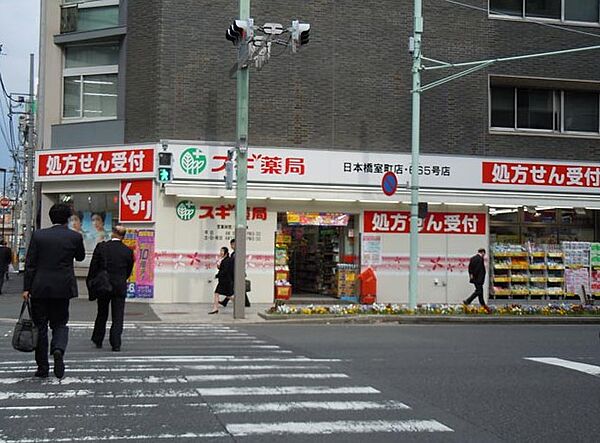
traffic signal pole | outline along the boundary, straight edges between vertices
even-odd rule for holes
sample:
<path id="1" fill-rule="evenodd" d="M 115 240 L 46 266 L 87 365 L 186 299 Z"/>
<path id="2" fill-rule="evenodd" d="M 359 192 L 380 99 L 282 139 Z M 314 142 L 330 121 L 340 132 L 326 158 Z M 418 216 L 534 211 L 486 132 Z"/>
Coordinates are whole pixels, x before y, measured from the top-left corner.
<path id="1" fill-rule="evenodd" d="M 412 126 L 411 149 L 411 196 L 410 237 L 409 293 L 409 309 L 415 309 L 417 300 L 419 278 L 418 277 L 419 245 L 418 238 L 418 217 L 419 195 L 419 165 L 420 143 L 420 107 L 422 56 L 421 51 L 421 39 L 423 31 L 422 4 L 422 0 L 414 0 L 414 32 L 411 51 L 413 59 L 412 72 Z"/>
<path id="2" fill-rule="evenodd" d="M 235 233 L 236 247 L 235 251 L 234 306 L 233 314 L 235 319 L 245 319 L 245 290 L 246 268 L 247 208 L 247 175 L 248 143 L 249 81 L 249 72 L 248 63 L 242 63 L 241 58 L 248 54 L 248 39 L 243 38 L 239 49 L 237 77 L 237 114 L 236 179 L 236 205 L 235 220 L 236 226 Z M 250 0 L 239 0 L 240 20 L 248 20 L 250 16 Z"/>

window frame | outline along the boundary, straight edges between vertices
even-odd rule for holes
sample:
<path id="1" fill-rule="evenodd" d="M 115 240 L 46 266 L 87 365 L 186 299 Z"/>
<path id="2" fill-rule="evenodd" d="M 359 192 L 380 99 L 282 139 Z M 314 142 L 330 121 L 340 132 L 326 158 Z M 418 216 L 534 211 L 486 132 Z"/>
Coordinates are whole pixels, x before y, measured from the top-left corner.
<path id="1" fill-rule="evenodd" d="M 489 75 L 488 80 L 488 130 L 490 134 L 538 135 L 557 137 L 587 138 L 596 139 L 600 138 L 600 82 L 541 78 L 528 78 L 504 76 L 497 76 Z M 519 82 L 525 80 L 530 81 L 535 80 L 554 83 L 553 87 L 547 86 L 539 88 L 553 91 L 553 129 L 519 128 L 517 124 L 517 91 L 519 88 L 524 89 L 531 89 L 531 85 L 524 85 L 519 86 Z M 581 92 L 589 92 L 598 95 L 598 113 L 599 119 L 598 128 L 598 132 L 580 131 L 569 131 L 565 130 L 564 93 L 567 90 Z M 512 128 L 492 126 L 492 86 L 505 87 L 513 87 L 514 120 Z M 582 84 L 592 84 L 597 86 L 597 88 L 589 89 L 577 89 L 577 83 Z M 508 79 L 512 84 L 503 84 L 501 83 L 494 85 L 494 79 Z"/>
<path id="2" fill-rule="evenodd" d="M 597 22 L 585 21 L 569 20 L 565 18 L 565 1 L 569 0 L 561 0 L 561 19 L 526 16 L 526 0 L 521 0 L 522 6 L 520 16 L 492 12 L 491 7 L 491 0 L 487 0 L 488 18 L 491 19 L 518 21 L 533 21 L 553 23 L 558 23 L 566 25 L 582 27 L 600 27 L 600 1 L 598 1 L 598 8 L 599 18 Z"/>
<path id="3" fill-rule="evenodd" d="M 120 10 L 120 0 L 86 0 L 78 2 L 76 1 L 71 2 L 67 2 L 63 1 L 61 5 L 61 30 L 62 28 L 62 10 L 67 9 L 73 8 L 78 10 L 81 9 L 87 9 L 103 7 L 116 6 Z M 81 31 L 76 29 L 72 31 L 61 32 L 61 34 L 69 33 L 82 32 L 90 32 L 103 29 L 109 29 L 113 27 L 108 28 L 102 28 L 85 31 Z M 113 26 L 119 26 L 119 23 Z"/>
<path id="4" fill-rule="evenodd" d="M 118 120 L 118 112 L 119 88 L 118 84 L 119 78 L 119 65 L 105 65 L 71 68 L 65 68 L 66 62 L 66 47 L 62 52 L 62 65 L 63 67 L 61 79 L 61 99 L 60 103 L 61 109 L 60 113 L 61 117 L 61 122 L 66 123 L 99 121 Z M 83 78 L 87 76 L 98 75 L 112 75 L 116 75 L 117 81 L 117 111 L 115 116 L 107 117 L 84 117 L 83 100 L 83 95 L 84 91 L 83 84 Z M 64 117 L 65 89 L 65 77 L 80 77 L 81 85 L 79 93 L 80 113 L 78 117 Z M 98 44 L 79 45 L 82 46 L 98 46 Z"/>

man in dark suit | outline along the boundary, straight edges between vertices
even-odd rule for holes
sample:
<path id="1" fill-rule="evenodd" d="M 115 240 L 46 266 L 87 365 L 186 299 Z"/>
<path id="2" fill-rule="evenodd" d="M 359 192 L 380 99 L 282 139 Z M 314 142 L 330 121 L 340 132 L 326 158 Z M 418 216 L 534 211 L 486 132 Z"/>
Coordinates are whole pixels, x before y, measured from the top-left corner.
<path id="1" fill-rule="evenodd" d="M 72 213 L 71 206 L 64 204 L 55 204 L 50 208 L 49 217 L 54 226 L 33 232 L 28 249 L 25 262 L 24 286 L 23 299 L 31 299 L 32 319 L 39 331 L 38 343 L 35 353 L 37 368 L 36 377 L 47 377 L 49 372 L 48 351 L 48 324 L 52 330 L 50 350 L 54 360 L 54 373 L 59 379 L 64 376 L 64 356 L 68 340 L 69 300 L 78 296 L 77 285 L 73 267 L 73 260 L 82 261 L 86 257 L 82 235 L 67 228 L 67 222 Z"/>
<path id="2" fill-rule="evenodd" d="M 230 265 L 230 273 L 231 285 L 234 286 L 235 274 L 235 256 L 236 252 L 235 250 L 236 242 L 234 237 L 230 241 L 230 246 L 232 251 L 229 257 Z M 229 296 L 218 302 L 224 307 L 226 307 L 228 303 L 233 296 Z M 250 307 L 251 305 L 247 293 L 245 293 L 245 306 Z"/>
<path id="3" fill-rule="evenodd" d="M 7 278 L 8 268 L 12 260 L 12 252 L 10 248 L 6 246 L 6 242 L 3 238 L 0 242 L 0 294 L 2 294 L 2 290 L 4 283 L 5 279 Z"/>
<path id="4" fill-rule="evenodd" d="M 477 297 L 481 306 L 488 310 L 484 297 L 483 289 L 486 273 L 485 264 L 484 266 L 485 249 L 479 249 L 477 254 L 471 257 L 468 270 L 470 281 L 475 286 L 475 290 L 469 298 L 463 301 L 464 305 L 468 305 Z"/>
<path id="5" fill-rule="evenodd" d="M 88 275 L 88 279 L 92 278 L 100 271 L 106 268 L 112 288 L 112 292 L 109 297 L 104 296 L 97 299 L 98 310 L 91 341 L 100 349 L 105 335 L 109 309 L 110 305 L 112 324 L 110 330 L 109 341 L 113 351 L 120 351 L 123 326 L 124 312 L 127 289 L 127 281 L 131 274 L 134 264 L 134 258 L 133 251 L 122 242 L 127 231 L 123 226 L 117 225 L 112 230 L 111 240 L 98 244 L 94 251 Z"/>

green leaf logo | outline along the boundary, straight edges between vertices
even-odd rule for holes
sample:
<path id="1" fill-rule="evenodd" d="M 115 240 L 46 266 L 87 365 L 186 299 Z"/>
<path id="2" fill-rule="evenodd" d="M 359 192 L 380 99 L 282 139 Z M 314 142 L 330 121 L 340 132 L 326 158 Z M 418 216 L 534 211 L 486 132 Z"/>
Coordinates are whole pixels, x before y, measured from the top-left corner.
<path id="1" fill-rule="evenodd" d="M 207 159 L 206 157 L 199 148 L 190 147 L 183 152 L 180 157 L 180 165 L 182 169 L 186 174 L 193 175 L 199 175 L 205 168 L 207 164 Z"/>
<path id="2" fill-rule="evenodd" d="M 196 212 L 196 207 L 190 200 L 185 200 L 178 203 L 176 207 L 176 213 L 179 219 L 186 221 L 191 220 L 195 216 Z"/>

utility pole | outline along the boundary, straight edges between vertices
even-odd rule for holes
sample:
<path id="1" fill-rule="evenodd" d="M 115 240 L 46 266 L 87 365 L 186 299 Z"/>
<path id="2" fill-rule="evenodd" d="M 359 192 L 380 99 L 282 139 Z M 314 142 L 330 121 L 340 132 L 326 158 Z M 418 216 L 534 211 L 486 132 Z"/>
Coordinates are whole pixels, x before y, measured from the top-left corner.
<path id="1" fill-rule="evenodd" d="M 247 57 L 250 42 L 244 37 L 241 42 L 238 55 L 239 66 L 237 72 L 237 119 L 236 126 L 237 130 L 236 163 L 236 204 L 235 221 L 236 225 L 235 236 L 236 244 L 234 270 L 235 274 L 234 281 L 234 319 L 245 319 L 245 290 L 246 268 L 247 210 L 247 170 L 248 148 L 248 125 L 249 91 L 249 67 L 243 58 Z M 246 22 L 250 17 L 250 0 L 239 0 L 239 19 Z"/>
<path id="2" fill-rule="evenodd" d="M 25 233 L 25 251 L 29 246 L 33 229 L 33 202 L 34 194 L 33 189 L 34 183 L 33 176 L 35 155 L 34 136 L 35 119 L 34 92 L 34 54 L 30 53 L 30 60 L 29 98 L 30 100 L 29 106 L 25 150 L 25 159 L 26 165 L 25 169 L 26 181 L 26 200 L 25 223 L 26 230 Z"/>
<path id="3" fill-rule="evenodd" d="M 422 0 L 414 0 L 414 33 L 409 42 L 409 48 L 413 58 L 412 73 L 412 129 L 411 152 L 412 156 L 411 165 L 411 207 L 410 230 L 410 257 L 409 280 L 409 309 L 416 309 L 418 290 L 418 264 L 419 258 L 418 241 L 419 171 L 420 139 L 420 104 L 421 94 L 428 90 L 478 71 L 486 68 L 493 64 L 497 63 L 560 55 L 596 50 L 600 50 L 600 45 L 581 47 L 547 52 L 456 63 L 437 60 L 423 56 L 421 49 L 423 29 L 422 6 Z M 421 86 L 421 71 L 445 69 L 453 68 L 466 68 L 466 69 Z M 434 64 L 432 65 L 424 65 L 423 60 Z"/>
<path id="4" fill-rule="evenodd" d="M 419 246 L 418 239 L 419 173 L 420 137 L 420 106 L 422 57 L 421 52 L 421 39 L 423 31 L 422 4 L 422 0 L 414 0 L 414 34 L 410 44 L 413 59 L 412 72 L 412 126 L 411 149 L 412 158 L 411 163 L 411 205 L 410 228 L 410 255 L 409 278 L 409 309 L 415 309 L 417 299 L 419 278 L 418 277 Z"/>

